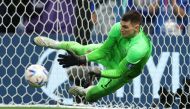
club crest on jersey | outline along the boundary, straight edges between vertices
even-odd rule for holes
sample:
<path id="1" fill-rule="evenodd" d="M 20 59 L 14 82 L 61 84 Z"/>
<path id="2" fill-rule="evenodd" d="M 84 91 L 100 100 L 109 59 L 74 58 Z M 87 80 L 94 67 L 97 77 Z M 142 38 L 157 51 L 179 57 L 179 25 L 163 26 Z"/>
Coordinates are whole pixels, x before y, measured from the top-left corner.
<path id="1" fill-rule="evenodd" d="M 135 65 L 130 63 L 125 66 L 130 70 L 134 67 L 134 66 Z"/>

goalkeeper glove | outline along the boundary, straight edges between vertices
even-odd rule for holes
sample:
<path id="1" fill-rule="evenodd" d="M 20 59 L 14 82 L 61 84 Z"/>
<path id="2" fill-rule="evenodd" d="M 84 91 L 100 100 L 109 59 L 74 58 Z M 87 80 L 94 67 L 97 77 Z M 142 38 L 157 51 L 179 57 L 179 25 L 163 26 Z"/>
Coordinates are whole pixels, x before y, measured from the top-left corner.
<path id="1" fill-rule="evenodd" d="M 58 61 L 60 65 L 62 65 L 63 68 L 72 66 L 77 65 L 81 65 L 86 64 L 86 57 L 84 56 L 79 56 L 70 51 L 66 51 L 68 52 L 68 55 L 59 54 L 58 57 L 60 57 L 56 60 Z"/>
<path id="2" fill-rule="evenodd" d="M 97 77 L 101 77 L 101 71 L 98 69 L 94 69 L 92 70 L 91 70 L 87 73 L 91 76 L 90 77 L 96 76 Z"/>

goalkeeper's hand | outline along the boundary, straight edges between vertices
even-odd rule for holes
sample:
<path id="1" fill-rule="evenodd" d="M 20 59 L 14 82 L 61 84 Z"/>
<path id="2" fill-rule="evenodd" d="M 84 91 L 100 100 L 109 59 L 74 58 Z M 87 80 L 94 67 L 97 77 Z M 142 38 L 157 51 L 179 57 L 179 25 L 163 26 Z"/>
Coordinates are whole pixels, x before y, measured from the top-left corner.
<path id="1" fill-rule="evenodd" d="M 68 55 L 59 54 L 58 57 L 60 57 L 56 60 L 58 61 L 60 65 L 62 65 L 63 68 L 72 66 L 77 65 L 82 65 L 86 64 L 86 57 L 84 56 L 79 56 L 70 51 L 66 51 L 68 52 Z"/>

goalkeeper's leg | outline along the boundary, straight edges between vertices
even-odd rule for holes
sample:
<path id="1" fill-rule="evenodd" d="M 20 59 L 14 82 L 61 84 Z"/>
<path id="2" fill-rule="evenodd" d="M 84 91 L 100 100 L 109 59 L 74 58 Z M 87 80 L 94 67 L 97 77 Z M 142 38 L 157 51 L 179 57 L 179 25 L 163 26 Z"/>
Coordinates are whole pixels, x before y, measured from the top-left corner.
<path id="1" fill-rule="evenodd" d="M 51 48 L 56 49 L 60 49 L 58 47 L 59 41 L 56 41 L 47 37 L 37 36 L 39 37 L 35 37 L 34 39 L 34 43 L 39 46 Z"/>
<path id="2" fill-rule="evenodd" d="M 97 86 L 89 86 L 88 88 L 84 88 L 80 86 L 72 86 L 68 91 L 69 93 L 75 96 L 78 96 L 85 97 L 85 100 L 89 102 L 95 102 L 102 97 L 107 95 L 111 93 L 110 91 L 106 90 L 103 88 L 96 85 Z"/>
<path id="3" fill-rule="evenodd" d="M 55 49 L 60 49 L 72 51 L 76 53 L 78 55 L 82 55 L 87 53 L 95 49 L 100 47 L 102 45 L 100 44 L 96 44 L 82 45 L 76 42 L 72 41 L 60 41 L 62 42 L 56 41 L 55 40 L 45 37 L 39 36 L 34 38 L 34 43 L 39 46 L 52 48 Z"/>
<path id="4" fill-rule="evenodd" d="M 114 92 L 121 87 L 126 83 L 126 80 L 122 79 L 124 78 L 115 79 L 101 78 L 97 85 L 88 87 L 89 88 L 78 87 L 80 86 L 74 86 L 69 89 L 69 93 L 76 96 L 78 95 L 81 96 L 85 96 L 85 100 L 89 102 L 95 102 L 102 97 L 103 97 L 110 94 Z"/>

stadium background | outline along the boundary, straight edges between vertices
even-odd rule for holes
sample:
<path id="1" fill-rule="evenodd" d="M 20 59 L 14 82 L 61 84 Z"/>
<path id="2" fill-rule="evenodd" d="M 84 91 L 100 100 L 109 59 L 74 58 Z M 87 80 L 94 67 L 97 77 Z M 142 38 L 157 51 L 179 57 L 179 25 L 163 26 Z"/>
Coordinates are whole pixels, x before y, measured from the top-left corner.
<path id="1" fill-rule="evenodd" d="M 2 10 L 0 16 L 1 20 L 0 57 L 1 62 L 0 71 L 0 104 L 5 105 L 34 105 L 38 104 L 47 105 L 61 105 L 68 106 L 76 105 L 71 95 L 68 95 L 67 88 L 73 84 L 69 82 L 65 69 L 61 68 L 56 61 L 57 55 L 59 53 L 64 53 L 64 51 L 57 51 L 50 49 L 40 47 L 33 45 L 33 38 L 39 35 L 44 36 L 61 41 L 73 41 L 76 39 L 72 33 L 74 31 L 71 29 L 73 25 L 76 25 L 73 19 L 73 11 L 69 11 L 73 8 L 70 0 L 48 0 L 48 2 L 43 0 L 32 0 L 26 3 L 19 1 L 16 2 L 13 0 L 9 2 L 4 0 L 5 1 L 1 1 L 0 8 Z M 149 33 L 154 46 L 152 56 L 148 62 L 142 74 L 131 83 L 124 86 L 115 93 L 105 97 L 97 102 L 92 104 L 87 104 L 87 106 L 108 107 L 151 107 L 154 102 L 160 107 L 164 107 L 159 102 L 159 98 L 158 91 L 160 86 L 164 86 L 167 90 L 173 91 L 175 93 L 178 88 L 183 87 L 182 79 L 189 78 L 189 64 L 190 60 L 189 53 L 189 32 L 190 28 L 187 23 L 190 21 L 189 14 L 190 12 L 189 5 L 184 8 L 188 8 L 187 13 L 187 20 L 184 24 L 186 31 L 179 35 L 175 35 L 167 34 L 167 32 L 162 33 L 159 30 L 159 34 L 155 33 L 153 34 Z M 37 63 L 44 65 L 50 73 L 50 81 L 47 86 L 40 88 L 33 88 L 28 85 L 24 78 L 25 68 L 31 64 L 35 64 Z M 101 9 L 106 6 L 110 6 L 113 10 L 112 16 L 108 14 L 109 10 L 104 13 L 99 10 L 100 16 L 107 15 L 110 21 L 109 24 L 105 24 L 103 20 L 99 19 L 99 25 L 106 25 L 105 27 L 119 21 L 122 14 L 128 8 L 132 7 L 134 3 L 131 4 L 124 0 L 122 1 L 119 0 L 115 1 L 108 1 L 109 3 L 104 3 L 100 5 Z M 105 29 L 95 26 L 92 32 L 91 37 L 92 42 L 97 43 L 103 42 L 106 38 L 106 34 L 109 28 Z M 37 8 L 29 13 L 25 7 L 36 7 L 41 5 L 43 8 L 40 13 L 36 12 Z M 180 101 L 176 99 L 171 107 L 178 107 Z M 44 8 L 45 5 L 50 2 L 49 8 Z M 36 5 L 40 1 L 40 5 Z M 28 21 L 23 19 L 30 19 Z M 111 5 L 112 2 L 115 5 Z"/>

